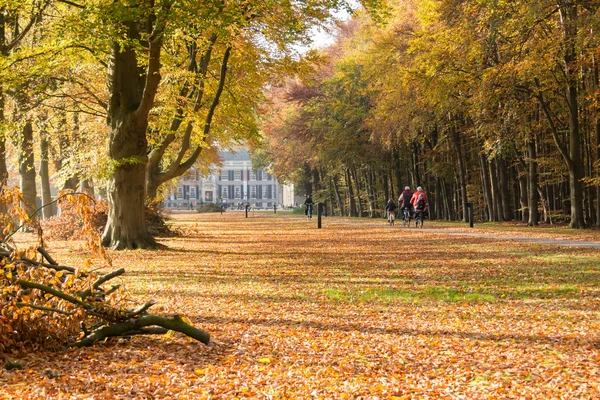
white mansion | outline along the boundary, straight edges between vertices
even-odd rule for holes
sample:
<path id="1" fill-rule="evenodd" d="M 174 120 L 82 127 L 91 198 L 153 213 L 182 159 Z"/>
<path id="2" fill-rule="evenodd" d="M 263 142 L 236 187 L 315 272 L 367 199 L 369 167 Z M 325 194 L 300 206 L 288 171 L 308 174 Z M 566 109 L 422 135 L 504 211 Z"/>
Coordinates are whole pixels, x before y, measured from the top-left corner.
<path id="1" fill-rule="evenodd" d="M 280 185 L 276 178 L 264 170 L 253 170 L 249 152 L 245 150 L 240 150 L 235 152 L 223 151 L 219 153 L 222 161 L 222 167 L 211 168 L 208 176 L 204 177 L 193 168 L 179 180 L 176 192 L 172 190 L 169 196 L 164 202 L 167 208 L 176 209 L 194 209 L 203 203 L 225 204 L 229 207 L 241 207 L 247 203 L 256 208 L 269 208 L 293 205 L 293 188 L 291 192 L 292 199 L 288 200 L 290 189 L 287 185 Z"/>

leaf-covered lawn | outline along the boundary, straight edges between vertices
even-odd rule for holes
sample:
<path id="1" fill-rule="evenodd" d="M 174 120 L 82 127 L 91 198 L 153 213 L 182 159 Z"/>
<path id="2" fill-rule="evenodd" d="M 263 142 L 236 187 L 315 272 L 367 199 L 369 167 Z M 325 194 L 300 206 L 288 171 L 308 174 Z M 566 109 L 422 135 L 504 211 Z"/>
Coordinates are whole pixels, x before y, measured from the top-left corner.
<path id="1" fill-rule="evenodd" d="M 388 398 L 600 398 L 600 251 L 454 236 L 411 229 L 389 229 L 381 219 L 370 225 L 325 223 L 322 230 L 300 218 L 258 214 L 246 220 L 241 212 L 221 215 L 175 214 L 176 224 L 186 232 L 184 237 L 160 240 L 168 250 L 113 252 L 114 265 L 127 267 L 126 285 L 131 293 L 142 301 L 152 297 L 159 302 L 153 312 L 169 314 L 179 312 L 210 333 L 214 342 L 208 347 L 178 335 L 114 340 L 91 348 L 52 353 L 16 354 L 12 358 L 22 364 L 23 370 L 0 371 L 0 398 L 188 398 L 361 399 Z M 49 247 L 60 262 L 74 265 L 88 256 L 77 242 L 52 242 Z"/>

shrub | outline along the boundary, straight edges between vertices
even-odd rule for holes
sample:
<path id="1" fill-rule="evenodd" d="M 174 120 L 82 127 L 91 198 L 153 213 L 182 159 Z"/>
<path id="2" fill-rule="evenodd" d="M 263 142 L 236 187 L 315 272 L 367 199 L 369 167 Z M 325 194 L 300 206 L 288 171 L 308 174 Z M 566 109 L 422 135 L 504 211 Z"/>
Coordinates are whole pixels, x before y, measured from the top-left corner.
<path id="1" fill-rule="evenodd" d="M 216 204 L 212 203 L 205 203 L 207 204 L 203 204 L 197 208 L 197 212 L 200 213 L 213 213 L 220 212 L 222 211 L 222 207 Z"/>

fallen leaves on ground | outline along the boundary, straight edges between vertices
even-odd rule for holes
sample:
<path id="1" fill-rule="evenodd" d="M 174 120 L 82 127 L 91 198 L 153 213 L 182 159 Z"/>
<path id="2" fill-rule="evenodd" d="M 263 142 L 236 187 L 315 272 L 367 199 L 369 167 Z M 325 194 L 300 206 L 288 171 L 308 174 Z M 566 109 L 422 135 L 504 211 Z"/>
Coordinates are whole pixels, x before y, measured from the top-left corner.
<path id="1" fill-rule="evenodd" d="M 61 352 L 10 355 L 24 368 L 0 371 L 0 397 L 69 399 L 156 398 L 222 399 L 245 398 L 287 399 L 510 398 L 600 398 L 600 267 L 596 250 L 453 236 L 412 229 L 391 229 L 384 224 L 326 224 L 318 230 L 315 221 L 262 214 L 246 219 L 243 213 L 175 215 L 176 224 L 186 235 L 160 240 L 168 248 L 157 251 L 128 251 L 112 253 L 114 265 L 127 267 L 126 286 L 134 297 L 158 300 L 154 313 L 180 313 L 211 334 L 212 344 L 205 346 L 179 335 L 112 340 L 94 347 Z M 53 242 L 50 249 L 63 264 L 76 265 L 89 256 L 76 242 Z"/>

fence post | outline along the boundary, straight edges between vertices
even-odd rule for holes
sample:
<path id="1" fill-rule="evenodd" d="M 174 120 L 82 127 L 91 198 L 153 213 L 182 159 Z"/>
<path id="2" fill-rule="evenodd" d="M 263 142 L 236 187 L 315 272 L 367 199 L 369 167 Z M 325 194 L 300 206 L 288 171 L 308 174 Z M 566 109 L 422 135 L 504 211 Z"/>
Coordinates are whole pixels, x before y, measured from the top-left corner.
<path id="1" fill-rule="evenodd" d="M 475 227 L 474 226 L 474 204 L 471 202 L 467 203 L 466 204 L 469 209 L 469 223 L 471 228 Z"/>
<path id="2" fill-rule="evenodd" d="M 245 207 L 245 217 L 248 218 L 248 213 L 249 205 L 248 203 Z"/>
<path id="3" fill-rule="evenodd" d="M 274 213 L 275 214 L 276 214 L 277 208 L 276 204 L 273 205 Z"/>
<path id="4" fill-rule="evenodd" d="M 321 229 L 322 227 L 322 209 L 323 203 L 319 202 L 317 205 L 318 221 L 318 229 Z"/>

